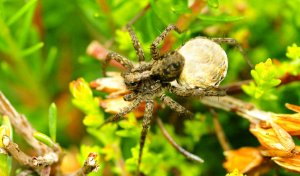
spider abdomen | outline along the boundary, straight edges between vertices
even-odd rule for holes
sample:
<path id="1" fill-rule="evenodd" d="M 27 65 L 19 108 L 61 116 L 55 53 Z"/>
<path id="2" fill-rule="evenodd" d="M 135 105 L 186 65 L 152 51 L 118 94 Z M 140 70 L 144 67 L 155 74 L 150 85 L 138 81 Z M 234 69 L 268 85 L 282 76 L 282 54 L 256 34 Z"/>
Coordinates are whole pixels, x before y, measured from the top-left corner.
<path id="1" fill-rule="evenodd" d="M 196 87 L 205 89 L 211 87 L 215 87 L 219 85 L 226 75 L 228 66 L 228 61 L 227 56 L 225 52 L 220 45 L 208 39 L 199 37 L 194 39 L 190 40 L 181 47 L 178 51 L 185 59 L 185 64 L 178 80 L 179 84 L 186 87 L 192 88 L 196 88 Z"/>

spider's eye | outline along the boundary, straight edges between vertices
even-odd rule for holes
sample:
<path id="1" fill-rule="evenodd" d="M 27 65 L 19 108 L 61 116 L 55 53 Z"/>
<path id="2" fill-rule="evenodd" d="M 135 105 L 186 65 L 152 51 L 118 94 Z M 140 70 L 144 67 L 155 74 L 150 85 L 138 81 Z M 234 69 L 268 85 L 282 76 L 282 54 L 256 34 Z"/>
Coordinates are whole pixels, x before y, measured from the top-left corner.
<path id="1" fill-rule="evenodd" d="M 180 63 L 173 63 L 172 66 L 173 68 L 178 69 L 180 65 L 178 64 Z"/>

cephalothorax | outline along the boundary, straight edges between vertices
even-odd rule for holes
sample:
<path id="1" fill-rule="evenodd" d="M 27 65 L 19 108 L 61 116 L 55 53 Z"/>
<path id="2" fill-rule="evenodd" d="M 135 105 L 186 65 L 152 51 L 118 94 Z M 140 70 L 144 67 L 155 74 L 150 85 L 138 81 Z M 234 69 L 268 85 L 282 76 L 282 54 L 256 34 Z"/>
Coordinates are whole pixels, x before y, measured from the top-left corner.
<path id="1" fill-rule="evenodd" d="M 225 76 L 227 71 L 227 57 L 225 51 L 216 43 L 223 42 L 234 45 L 238 43 L 234 39 L 224 38 L 215 38 L 211 39 L 199 38 L 192 39 L 176 51 L 172 51 L 166 54 L 160 54 L 158 47 L 159 44 L 171 30 L 179 31 L 175 25 L 169 25 L 152 43 L 150 52 L 152 59 L 150 62 L 145 62 L 144 53 L 136 36 L 130 26 L 127 26 L 130 35 L 140 63 L 135 64 L 126 58 L 114 52 L 110 52 L 107 56 L 106 63 L 113 59 L 117 61 L 127 69 L 122 75 L 127 88 L 131 93 L 124 96 L 125 101 L 131 101 L 130 105 L 124 108 L 117 114 L 105 122 L 117 121 L 138 106 L 141 102 L 145 102 L 146 104 L 140 141 L 140 150 L 138 164 L 140 166 L 144 143 L 152 118 L 152 114 L 155 98 L 159 98 L 165 104 L 175 111 L 182 114 L 187 117 L 190 117 L 192 113 L 165 94 L 166 90 L 179 96 L 224 96 L 225 92 L 217 88 L 219 84 Z"/>

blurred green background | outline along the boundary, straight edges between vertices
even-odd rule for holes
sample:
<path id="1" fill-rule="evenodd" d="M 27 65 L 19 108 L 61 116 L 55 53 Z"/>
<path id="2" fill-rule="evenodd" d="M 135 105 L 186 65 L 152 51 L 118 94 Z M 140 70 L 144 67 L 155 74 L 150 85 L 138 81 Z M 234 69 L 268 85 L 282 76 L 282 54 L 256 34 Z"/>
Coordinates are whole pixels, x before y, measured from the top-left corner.
<path id="1" fill-rule="evenodd" d="M 186 1 L 176 0 L 151 0 L 147 1 L 133 0 L 129 1 L 123 0 L 40 0 L 0 0 L 0 89 L 8 98 L 20 113 L 24 113 L 36 129 L 47 134 L 48 128 L 48 109 L 51 103 L 55 102 L 58 108 L 58 130 L 57 141 L 67 149 L 78 147 L 86 140 L 90 141 L 91 137 L 86 131 L 82 121 L 84 115 L 72 105 L 69 84 L 72 80 L 82 77 L 89 82 L 101 76 L 101 63 L 85 53 L 90 42 L 96 40 L 105 46 L 111 44 L 109 48 L 135 60 L 134 50 L 126 32 L 121 30 L 125 25 L 148 5 L 153 5 L 133 25 L 147 56 L 149 56 L 149 47 L 152 42 L 168 24 L 176 24 L 181 17 L 192 12 L 188 4 L 194 4 L 193 0 Z M 255 64 L 270 58 L 280 61 L 287 61 L 286 48 L 294 43 L 300 45 L 300 13 L 299 8 L 300 0 L 275 0 L 271 1 L 249 0 L 213 0 L 209 1 L 196 1 L 201 4 L 197 13 L 185 27 L 185 34 L 177 35 L 178 39 L 173 48 L 177 47 L 189 39 L 196 36 L 223 37 L 231 37 L 236 39 L 240 42 L 247 52 L 251 61 Z M 180 140 L 181 135 L 194 135 L 195 140 L 186 140 L 192 144 L 184 144 L 184 138 L 180 143 L 205 159 L 205 164 L 200 166 L 194 163 L 181 159 L 180 161 L 188 164 L 177 163 L 181 170 L 187 169 L 196 170 L 188 175 L 223 175 L 227 172 L 221 167 L 224 158 L 220 147 L 214 133 L 209 113 L 198 101 L 194 100 L 189 106 L 200 116 L 205 116 L 203 123 L 195 124 L 188 124 L 184 132 L 178 121 L 167 121 L 170 130 L 174 131 L 174 135 Z M 258 145 L 255 138 L 248 132 L 248 122 L 232 114 L 220 111 L 219 114 L 222 125 L 226 126 L 225 132 L 233 148 L 252 145 Z M 287 112 L 283 104 L 287 102 L 300 105 L 300 83 L 293 83 L 277 89 L 278 100 L 256 102 L 262 109 L 280 113 Z M 229 69 L 227 77 L 223 82 L 224 85 L 251 78 L 249 68 L 239 52 L 233 48 L 224 46 L 229 57 Z M 130 147 L 122 146 L 124 158 L 130 158 Z M 168 168 L 170 175 L 187 175 L 183 173 L 177 173 L 176 169 Z M 171 116 L 171 111 L 162 111 L 159 116 Z M 251 100 L 248 96 L 241 94 L 239 96 L 250 102 Z M 177 101 L 187 104 L 185 100 L 181 100 L 177 97 Z M 158 140 L 164 140 L 162 144 L 167 142 L 161 136 Z M 22 144 L 17 136 L 16 140 Z M 157 170 L 162 169 L 157 166 Z"/>

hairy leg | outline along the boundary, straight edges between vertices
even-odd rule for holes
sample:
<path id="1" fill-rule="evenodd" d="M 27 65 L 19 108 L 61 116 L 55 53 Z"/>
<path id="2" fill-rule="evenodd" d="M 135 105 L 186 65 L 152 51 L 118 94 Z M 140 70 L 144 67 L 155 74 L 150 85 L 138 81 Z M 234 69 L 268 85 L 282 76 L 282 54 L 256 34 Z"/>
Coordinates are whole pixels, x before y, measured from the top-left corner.
<path id="1" fill-rule="evenodd" d="M 130 70 L 134 67 L 133 66 L 132 62 L 123 56 L 119 55 L 120 54 L 113 52 L 111 52 L 106 56 L 105 61 L 103 65 L 102 64 L 103 76 L 106 76 L 106 68 L 108 64 L 111 60 L 115 60 L 127 69 Z"/>
<path id="2" fill-rule="evenodd" d="M 180 31 L 176 26 L 171 24 L 172 25 L 170 25 L 155 39 L 151 45 L 150 51 L 151 53 L 152 58 L 155 60 L 159 60 L 160 56 L 160 52 L 159 51 L 158 46 L 160 43 L 160 42 L 164 40 L 164 39 L 170 31 L 174 30 L 178 32 L 179 34 L 180 32 Z"/>
<path id="3" fill-rule="evenodd" d="M 167 87 L 168 91 L 173 93 L 179 96 L 187 97 L 188 96 L 201 96 L 199 97 L 208 96 L 224 96 L 226 95 L 226 91 L 221 89 L 216 88 L 212 88 L 205 90 L 194 88 L 196 89 L 188 89 L 180 87 L 177 87 L 169 85 Z"/>
<path id="4" fill-rule="evenodd" d="M 133 68 L 131 71 L 134 72 L 143 72 L 141 71 L 151 70 L 153 63 L 151 62 L 140 62 L 138 67 Z"/>
<path id="5" fill-rule="evenodd" d="M 132 101 L 130 105 L 122 109 L 120 112 L 113 116 L 109 118 L 101 125 L 100 125 L 99 129 L 100 128 L 108 123 L 112 122 L 116 122 L 120 120 L 121 120 L 122 116 L 123 117 L 134 109 L 140 104 L 142 100 L 138 98 Z"/>
<path id="6" fill-rule="evenodd" d="M 248 57 L 246 53 L 240 44 L 241 43 L 238 43 L 235 39 L 231 38 L 211 38 L 209 39 L 217 43 L 221 43 L 219 44 L 223 43 L 234 46 L 237 48 L 238 48 L 239 52 L 241 53 L 248 64 L 252 69 L 253 67 L 253 65 Z"/>
<path id="7" fill-rule="evenodd" d="M 130 93 L 125 95 L 124 95 L 123 99 L 126 101 L 130 101 L 134 100 L 137 96 L 137 94 L 135 93 Z"/>
<path id="8" fill-rule="evenodd" d="M 146 103 L 145 111 L 143 121 L 142 130 L 140 140 L 140 145 L 139 154 L 138 163 L 137 174 L 139 174 L 139 169 L 141 162 L 143 151 L 144 146 L 146 137 L 149 129 L 150 128 L 150 124 L 153 116 L 152 117 L 154 106 L 154 101 L 152 100 L 147 100 Z"/>
<path id="9" fill-rule="evenodd" d="M 139 59 L 139 63 L 140 62 L 145 60 L 144 52 L 138 39 L 136 35 L 132 29 L 130 25 L 125 26 L 127 27 L 127 31 L 128 30 L 131 37 L 131 39 L 133 43 L 133 45 L 135 49 Z"/>
<path id="10" fill-rule="evenodd" d="M 138 82 L 142 80 L 148 79 L 151 75 L 151 71 L 145 71 L 137 74 L 135 73 L 131 73 L 125 74 L 123 75 L 125 79 L 128 83 L 134 82 Z"/>
<path id="11" fill-rule="evenodd" d="M 171 98 L 164 94 L 159 98 L 164 102 L 162 103 L 164 103 L 168 106 L 173 110 L 184 115 L 184 117 L 191 118 L 193 117 L 193 114 L 188 110 L 175 101 Z"/>

